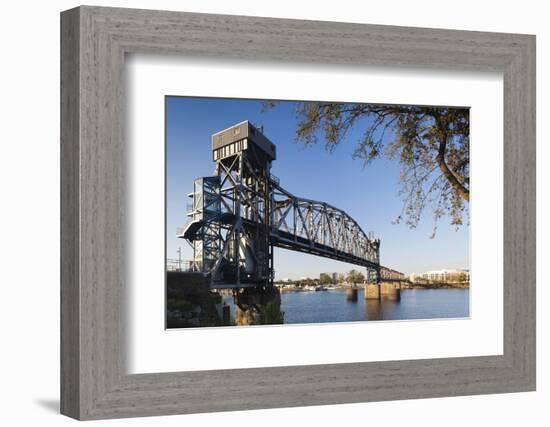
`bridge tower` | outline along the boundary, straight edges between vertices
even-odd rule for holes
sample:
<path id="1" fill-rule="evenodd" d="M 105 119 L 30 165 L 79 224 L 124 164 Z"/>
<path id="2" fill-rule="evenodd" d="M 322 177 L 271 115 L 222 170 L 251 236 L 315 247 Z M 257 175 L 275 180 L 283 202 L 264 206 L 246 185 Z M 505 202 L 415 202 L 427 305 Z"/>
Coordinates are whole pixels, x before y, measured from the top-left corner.
<path id="1" fill-rule="evenodd" d="M 190 219 L 180 236 L 192 242 L 194 252 L 193 269 L 210 275 L 212 287 L 225 288 L 241 288 L 252 287 L 267 289 L 272 287 L 273 279 L 273 249 L 270 240 L 271 214 L 271 186 L 270 176 L 271 162 L 276 159 L 276 146 L 264 136 L 261 131 L 248 122 L 245 121 L 212 135 L 212 153 L 215 166 L 214 176 L 198 178 L 194 183 L 194 191 L 190 195 L 193 200 L 192 208 L 188 215 Z"/>

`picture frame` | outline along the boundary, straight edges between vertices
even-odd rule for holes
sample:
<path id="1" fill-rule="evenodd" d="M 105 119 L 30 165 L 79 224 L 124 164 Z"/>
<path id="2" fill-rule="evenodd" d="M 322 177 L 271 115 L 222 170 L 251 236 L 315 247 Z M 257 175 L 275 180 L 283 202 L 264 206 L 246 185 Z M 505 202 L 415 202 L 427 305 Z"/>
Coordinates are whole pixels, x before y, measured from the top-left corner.
<path id="1" fill-rule="evenodd" d="M 535 36 L 529 35 L 477 32 L 235 16 L 82 6 L 61 13 L 61 413 L 82 420 L 238 410 L 527 391 L 536 390 L 535 262 Z M 125 284 L 128 273 L 125 261 L 127 160 L 125 155 L 124 62 L 127 53 L 171 54 L 192 57 L 276 60 L 349 66 L 371 65 L 502 72 L 504 84 L 504 279 L 503 298 L 504 350 L 502 355 L 432 359 L 143 374 L 126 374 Z"/>

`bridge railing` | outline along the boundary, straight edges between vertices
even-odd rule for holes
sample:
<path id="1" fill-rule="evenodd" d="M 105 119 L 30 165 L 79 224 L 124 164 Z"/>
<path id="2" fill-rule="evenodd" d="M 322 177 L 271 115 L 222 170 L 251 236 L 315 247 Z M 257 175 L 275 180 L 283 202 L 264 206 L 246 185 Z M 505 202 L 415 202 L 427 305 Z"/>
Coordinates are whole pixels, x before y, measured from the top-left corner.
<path id="1" fill-rule="evenodd" d="M 195 267 L 195 262 L 190 260 L 166 259 L 166 271 L 175 272 L 189 272 L 196 271 L 194 267 Z"/>

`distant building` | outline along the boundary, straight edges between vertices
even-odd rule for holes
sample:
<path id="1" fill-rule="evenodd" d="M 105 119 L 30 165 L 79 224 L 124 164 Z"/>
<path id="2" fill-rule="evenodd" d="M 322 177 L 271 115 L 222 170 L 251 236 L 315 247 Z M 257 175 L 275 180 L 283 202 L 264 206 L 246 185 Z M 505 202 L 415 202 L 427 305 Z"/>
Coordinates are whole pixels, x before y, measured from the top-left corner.
<path id="1" fill-rule="evenodd" d="M 409 281 L 414 284 L 428 284 L 429 282 L 429 280 L 421 276 L 423 274 L 413 273 L 409 275 Z"/>
<path id="2" fill-rule="evenodd" d="M 470 282 L 470 275 L 469 270 L 465 269 L 443 269 L 441 270 L 436 270 L 430 271 L 423 273 L 414 273 L 410 275 L 410 282 L 416 282 L 425 281 L 442 283 L 455 282 Z"/>

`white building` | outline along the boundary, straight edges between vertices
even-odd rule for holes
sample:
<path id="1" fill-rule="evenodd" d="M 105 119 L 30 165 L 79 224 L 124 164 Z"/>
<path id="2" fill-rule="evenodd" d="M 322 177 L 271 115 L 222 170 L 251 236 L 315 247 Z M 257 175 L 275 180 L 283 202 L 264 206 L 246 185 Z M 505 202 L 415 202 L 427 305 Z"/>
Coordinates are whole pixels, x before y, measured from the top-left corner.
<path id="1" fill-rule="evenodd" d="M 433 282 L 470 282 L 470 275 L 469 270 L 465 269 L 443 269 L 441 270 L 436 270 L 430 271 L 423 273 L 414 273 L 410 275 L 410 280 L 415 283 L 419 279 L 427 280 Z"/>

